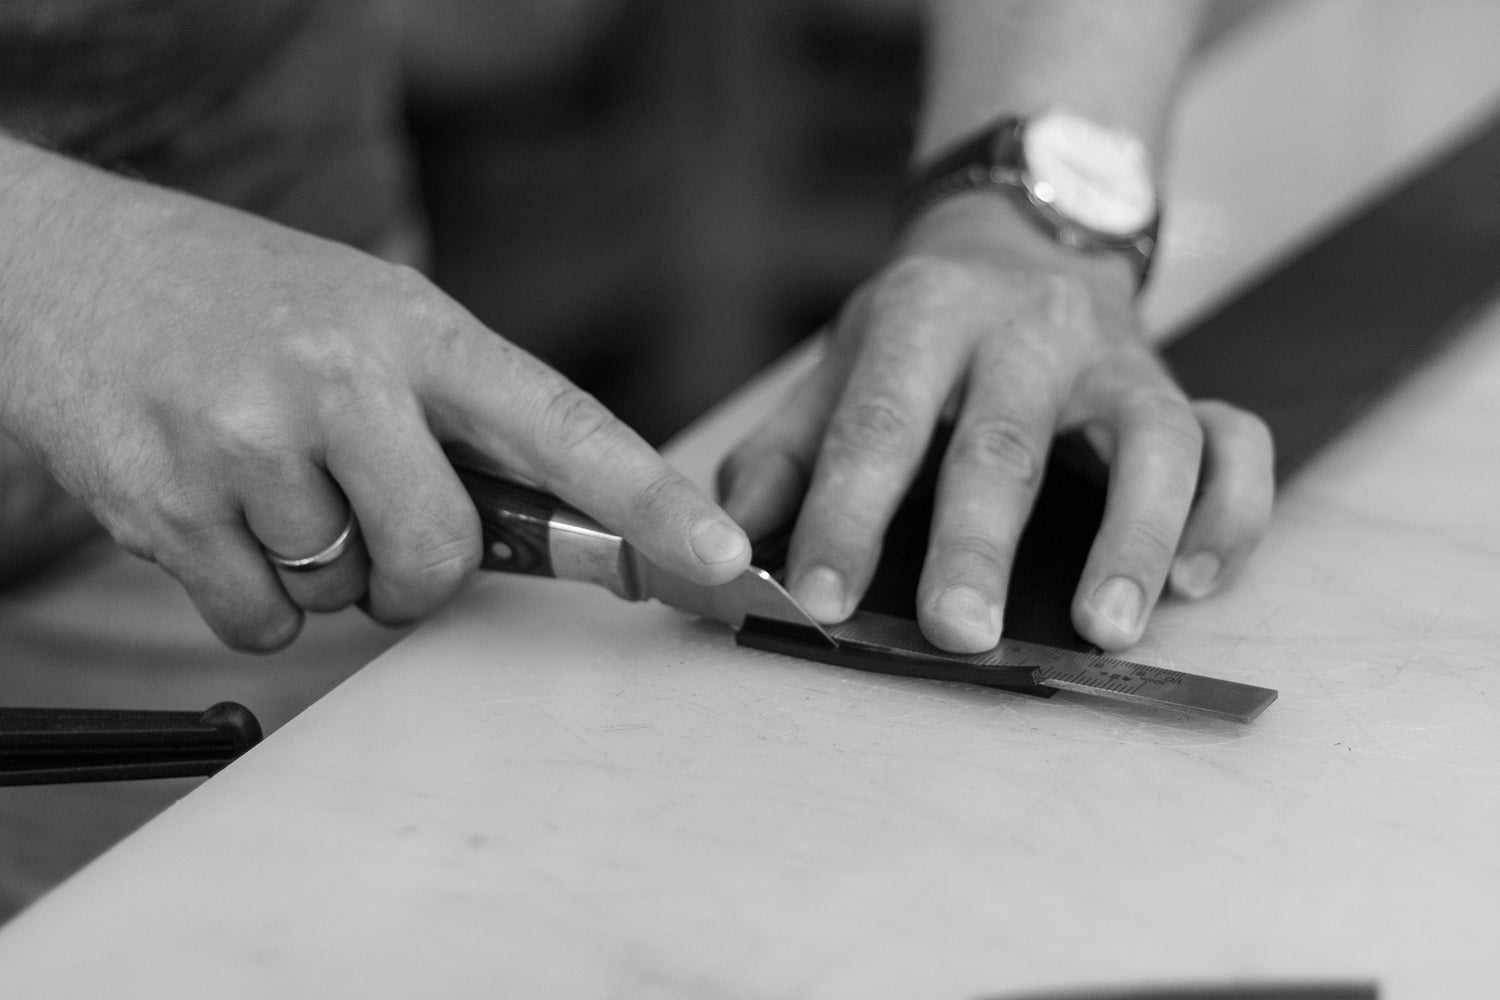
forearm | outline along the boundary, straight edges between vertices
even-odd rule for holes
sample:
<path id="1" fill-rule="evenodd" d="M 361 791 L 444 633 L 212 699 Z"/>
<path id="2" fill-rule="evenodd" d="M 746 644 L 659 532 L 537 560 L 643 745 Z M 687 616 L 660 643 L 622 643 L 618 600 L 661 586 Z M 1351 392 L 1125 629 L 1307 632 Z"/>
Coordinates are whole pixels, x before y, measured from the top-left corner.
<path id="1" fill-rule="evenodd" d="M 52 181 L 45 174 L 60 169 L 65 176 L 74 164 L 0 132 L 0 375 L 0 468 L 0 585 L 7 584 L 44 565 L 66 549 L 98 533 L 98 524 L 81 504 L 61 488 L 7 431 L 16 418 L 15 384 L 49 376 L 36 370 L 21 342 L 29 329 L 49 326 L 49 315 L 38 307 L 45 296 L 38 287 L 40 273 L 61 270 L 48 264 L 54 256 L 51 246 L 62 219 L 49 226 L 51 196 L 46 193 Z M 53 275 L 65 284 L 67 275 Z M 59 398 L 52 406 L 67 405 Z"/>
<path id="2" fill-rule="evenodd" d="M 45 342 L 56 333 L 58 316 L 46 304 L 62 302 L 68 295 L 49 288 L 49 284 L 87 294 L 83 287 L 96 268 L 67 266 L 57 258 L 57 241 L 76 231 L 81 246 L 95 246 L 101 239 L 99 228 L 73 216 L 88 207 L 69 197 L 62 182 L 75 164 L 0 131 L 0 488 L 6 492 L 2 529 L 13 534 L 25 521 L 20 511 L 40 511 L 44 481 L 39 470 L 33 468 L 19 441 L 35 447 L 22 412 L 29 408 L 30 388 L 59 381 L 53 372 L 42 370 L 41 360 L 53 356 Z M 58 409 L 69 403 L 57 395 L 42 408 Z M 79 171 L 92 169 L 77 165 Z"/>
<path id="3" fill-rule="evenodd" d="M 114 374 L 92 366 L 86 355 L 71 349 L 84 339 L 118 336 L 124 318 L 107 312 L 107 298 L 135 282 L 134 300 L 149 304 L 151 287 L 129 275 L 143 257 L 165 241 L 176 239 L 208 202 L 123 176 L 0 134 L 0 431 L 9 432 L 36 454 L 62 444 L 39 436 L 62 410 L 84 411 L 80 398 L 104 387 L 86 379 L 85 367 L 97 378 L 112 379 Z M 169 275 L 150 274 L 145 279 L 160 290 L 154 305 L 170 315 L 171 296 L 180 292 Z M 150 338 L 160 335 L 153 319 L 128 335 Z"/>
<path id="4" fill-rule="evenodd" d="M 953 142 L 1006 114 L 1023 114 L 1062 104 L 1100 122 L 1126 127 L 1141 136 L 1153 153 L 1153 162 L 1160 162 L 1172 92 L 1197 38 L 1202 5 L 1198 0 L 1013 0 L 928 0 L 928 67 L 927 93 L 913 156 L 922 163 Z"/>
<path id="5" fill-rule="evenodd" d="M 50 353 L 34 344 L 57 331 L 63 307 L 87 297 L 89 287 L 100 276 L 97 255 L 109 242 L 109 221 L 93 212 L 94 202 L 88 189 L 91 180 L 114 181 L 108 174 L 0 133 L 0 428 L 24 437 L 16 423 L 22 387 L 44 377 L 36 366 Z M 63 252 L 71 244 L 74 254 Z"/>

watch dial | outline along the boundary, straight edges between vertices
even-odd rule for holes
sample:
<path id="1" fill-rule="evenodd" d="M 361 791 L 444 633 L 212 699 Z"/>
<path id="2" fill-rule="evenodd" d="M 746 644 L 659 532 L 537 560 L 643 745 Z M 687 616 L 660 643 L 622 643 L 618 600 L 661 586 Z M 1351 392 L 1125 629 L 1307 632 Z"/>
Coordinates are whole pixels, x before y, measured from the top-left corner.
<path id="1" fill-rule="evenodd" d="M 1131 132 L 1110 129 L 1067 112 L 1051 112 L 1026 123 L 1023 139 L 1029 187 L 1034 197 L 1048 204 L 1067 220 L 1111 236 L 1133 236 L 1148 227 L 1156 213 L 1156 200 L 1144 144 Z"/>

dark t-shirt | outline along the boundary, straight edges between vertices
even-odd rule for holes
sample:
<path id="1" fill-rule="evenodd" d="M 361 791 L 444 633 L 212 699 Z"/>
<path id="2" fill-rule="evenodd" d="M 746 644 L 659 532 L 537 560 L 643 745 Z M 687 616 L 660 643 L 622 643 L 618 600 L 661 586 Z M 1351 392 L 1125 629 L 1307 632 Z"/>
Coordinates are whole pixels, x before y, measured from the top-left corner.
<path id="1" fill-rule="evenodd" d="M 253 211 L 274 220 L 389 256 L 411 258 L 416 225 L 409 154 L 400 124 L 400 59 L 395 25 L 382 0 L 0 0 L 0 128 L 21 139 L 130 175 Z"/>

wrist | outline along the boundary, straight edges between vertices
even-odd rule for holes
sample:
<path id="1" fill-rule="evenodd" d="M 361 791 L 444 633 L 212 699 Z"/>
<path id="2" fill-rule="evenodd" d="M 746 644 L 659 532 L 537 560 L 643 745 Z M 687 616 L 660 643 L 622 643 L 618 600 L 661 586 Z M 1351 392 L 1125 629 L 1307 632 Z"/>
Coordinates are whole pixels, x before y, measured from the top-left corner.
<path id="1" fill-rule="evenodd" d="M 1053 107 L 1031 115 L 1003 117 L 970 134 L 914 173 L 898 208 L 903 218 L 963 193 L 978 190 L 1009 201 L 1055 242 L 1067 248 L 1112 253 L 1131 263 L 1138 286 L 1144 284 L 1155 248 L 1158 223 L 1158 202 L 1147 145 L 1129 128 L 1099 123 L 1065 107 Z"/>
<path id="2" fill-rule="evenodd" d="M 928 255 L 967 260 L 980 260 L 995 266 L 1054 273 L 1078 279 L 1095 294 L 1131 304 L 1137 291 L 1137 273 L 1125 256 L 1105 250 L 1067 246 L 1057 241 L 1048 231 L 1009 198 L 990 191 L 971 191 L 949 196 L 927 206 L 908 220 L 896 239 L 896 253 L 903 256 Z"/>

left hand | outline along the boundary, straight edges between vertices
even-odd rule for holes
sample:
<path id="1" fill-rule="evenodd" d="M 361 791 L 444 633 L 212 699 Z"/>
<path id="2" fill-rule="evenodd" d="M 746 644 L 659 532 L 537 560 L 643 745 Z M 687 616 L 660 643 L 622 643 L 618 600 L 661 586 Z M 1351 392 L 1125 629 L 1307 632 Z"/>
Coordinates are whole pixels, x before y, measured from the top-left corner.
<path id="1" fill-rule="evenodd" d="M 930 543 L 918 590 L 918 620 L 929 641 L 952 652 L 977 652 L 993 648 L 1001 634 L 1007 586 L 1017 542 L 1037 493 L 1050 444 L 1058 433 L 1079 428 L 1112 467 L 1105 514 L 1075 594 L 1071 617 L 1080 635 L 1104 649 L 1117 650 L 1136 642 L 1165 584 L 1190 599 L 1210 593 L 1243 563 L 1268 526 L 1273 490 L 1270 435 L 1260 419 L 1221 402 L 1190 402 L 1168 374 L 1140 329 L 1134 302 L 1135 280 L 1126 261 L 1115 255 L 1071 251 L 1054 244 L 1000 196 L 974 193 L 948 199 L 927 210 L 909 227 L 889 265 L 852 295 L 833 328 L 827 352 L 782 408 L 728 456 L 719 478 L 726 508 L 754 538 L 785 522 L 801 504 L 787 560 L 788 588 L 816 619 L 834 623 L 850 616 L 871 581 L 885 529 L 909 486 L 940 420 L 951 415 L 955 429 L 941 466 Z"/>

